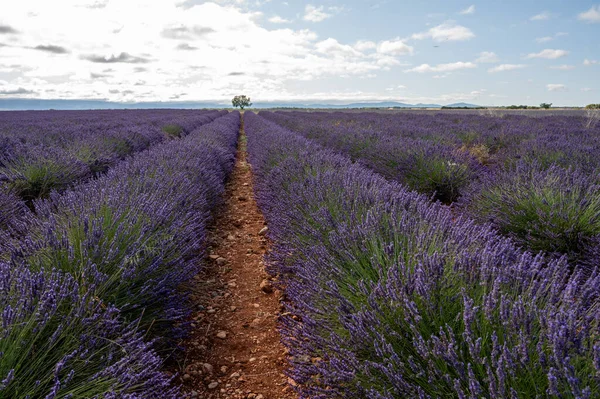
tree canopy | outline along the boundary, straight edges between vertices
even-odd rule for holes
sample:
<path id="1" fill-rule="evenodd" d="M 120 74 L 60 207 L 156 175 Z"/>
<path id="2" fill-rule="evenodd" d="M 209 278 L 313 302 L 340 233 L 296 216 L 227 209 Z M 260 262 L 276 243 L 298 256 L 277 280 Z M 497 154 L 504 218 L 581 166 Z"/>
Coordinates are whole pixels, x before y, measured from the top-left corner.
<path id="1" fill-rule="evenodd" d="M 233 107 L 238 108 L 238 107 L 242 110 L 246 107 L 250 107 L 252 104 L 249 97 L 248 97 L 244 95 L 237 95 L 239 96 L 235 96 L 232 100 L 232 103 Z"/>

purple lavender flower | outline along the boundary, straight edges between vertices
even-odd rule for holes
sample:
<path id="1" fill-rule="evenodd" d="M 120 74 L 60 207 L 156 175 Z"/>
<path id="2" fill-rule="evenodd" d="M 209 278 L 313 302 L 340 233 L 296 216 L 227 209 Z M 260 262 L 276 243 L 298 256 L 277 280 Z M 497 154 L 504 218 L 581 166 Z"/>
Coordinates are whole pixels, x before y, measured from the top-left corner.
<path id="1" fill-rule="evenodd" d="M 564 258 L 550 258 L 521 251 L 513 242 L 498 235 L 490 226 L 482 226 L 387 179 L 255 114 L 244 114 L 250 159 L 256 179 L 257 199 L 269 224 L 271 237 L 276 244 L 269 260 L 272 271 L 280 273 L 289 303 L 285 306 L 300 322 L 291 317 L 283 318 L 282 336 L 294 359 L 289 374 L 296 382 L 301 398 L 410 397 L 442 398 L 469 397 L 527 397 L 546 396 L 578 397 L 600 395 L 594 348 L 599 318 L 600 280 L 597 273 L 571 273 Z M 316 363 L 301 361 L 315 356 L 324 360 Z M 317 129 L 305 132 L 306 136 L 323 134 Z M 293 123 L 304 124 L 307 118 L 292 118 Z M 339 120 L 353 124 L 347 115 Z M 322 119 L 336 120 L 330 113 Z"/>

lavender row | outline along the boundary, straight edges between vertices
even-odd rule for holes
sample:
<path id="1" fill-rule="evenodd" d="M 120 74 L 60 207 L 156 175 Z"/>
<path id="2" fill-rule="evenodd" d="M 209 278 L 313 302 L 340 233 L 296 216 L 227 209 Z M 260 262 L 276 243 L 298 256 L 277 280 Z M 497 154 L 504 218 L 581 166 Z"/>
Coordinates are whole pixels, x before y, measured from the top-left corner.
<path id="1" fill-rule="evenodd" d="M 21 236 L 29 219 L 33 216 L 25 204 L 33 209 L 32 200 L 45 197 L 53 190 L 62 190 L 105 172 L 127 156 L 146 149 L 165 140 L 169 136 L 158 126 L 172 126 L 181 129 L 178 133 L 181 137 L 224 114 L 216 111 L 204 112 L 184 112 L 176 111 L 158 112 L 156 116 L 148 112 L 127 111 L 113 114 L 102 112 L 66 112 L 72 119 L 59 118 L 56 123 L 52 124 L 54 113 L 39 112 L 25 113 L 17 112 L 7 113 L 15 122 L 22 121 L 24 130 L 35 127 L 40 129 L 38 134 L 30 133 L 29 138 L 57 135 L 60 138 L 61 126 L 68 131 L 63 138 L 70 147 L 59 148 L 48 143 L 33 144 L 16 135 L 10 139 L 19 143 L 23 139 L 26 143 L 21 145 L 19 155 L 13 154 L 0 160 L 0 230 L 8 231 L 17 236 Z M 42 131 L 45 123 L 52 127 L 47 135 Z M 148 121 L 140 119 L 145 116 L 149 117 Z M 5 121 L 11 119 L 3 114 Z M 86 117 L 94 114 L 94 118 Z"/>
<path id="2" fill-rule="evenodd" d="M 519 115 L 484 116 L 472 114 L 452 113 L 389 113 L 363 112 L 359 113 L 337 112 L 330 113 L 324 112 L 278 112 L 274 114 L 268 114 L 268 118 L 277 118 L 277 122 L 285 123 L 287 127 L 305 134 L 318 135 L 332 128 L 370 132 L 378 132 L 390 137 L 398 137 L 446 143 L 458 149 L 474 151 L 481 160 L 491 164 L 502 164 L 509 158 L 520 156 L 530 158 L 545 158 L 557 160 L 574 167 L 573 160 L 570 156 L 581 150 L 588 158 L 600 145 L 600 125 L 584 115 L 547 115 L 543 117 L 534 117 Z M 584 164 L 588 162 L 596 162 L 582 157 L 576 160 Z"/>
<path id="3" fill-rule="evenodd" d="M 105 152 L 109 157 L 126 155 L 130 152 L 146 148 L 150 145 L 163 140 L 168 132 L 175 134 L 188 133 L 201 124 L 209 122 L 224 113 L 216 111 L 160 110 L 129 110 L 127 111 L 87 111 L 7 112 L 0 114 L 0 154 L 1 166 L 43 148 L 50 148 L 56 151 L 63 152 L 82 162 L 91 162 L 94 155 L 101 161 Z"/>
<path id="4" fill-rule="evenodd" d="M 279 113 L 260 113 L 283 126 L 287 126 L 324 145 L 346 154 L 389 179 L 401 182 L 411 188 L 446 203 L 454 203 L 455 207 L 481 223 L 491 222 L 498 231 L 514 240 L 517 244 L 534 251 L 542 250 L 557 256 L 567 255 L 572 267 L 592 268 L 600 265 L 600 194 L 598 176 L 600 169 L 600 125 L 589 124 L 584 116 L 551 116 L 536 118 L 521 116 L 489 117 L 447 113 L 433 115 L 404 113 L 397 114 L 363 113 Z"/>
<path id="5" fill-rule="evenodd" d="M 164 126 L 177 125 L 187 132 L 192 131 L 199 116 L 211 115 L 220 112 L 211 110 L 192 110 L 155 109 L 151 110 L 116 110 L 104 111 L 100 110 L 80 111 L 16 111 L 4 112 L 0 114 L 0 135 L 4 144 L 29 144 L 34 145 L 43 144 L 47 146 L 68 147 L 71 142 L 85 137 L 89 138 L 103 132 L 116 132 L 120 129 L 126 130 L 141 126 L 150 126 L 162 129 Z"/>
<path id="6" fill-rule="evenodd" d="M 154 116 L 147 111 L 122 111 L 111 114 L 88 111 L 77 113 L 66 113 L 71 117 L 62 117 L 65 113 L 33 113 L 12 112 L 0 114 L 0 180 L 3 191 L 12 191 L 27 201 L 46 196 L 54 189 L 61 190 L 74 183 L 105 172 L 118 161 L 131 154 L 143 150 L 172 136 L 183 136 L 195 128 L 211 121 L 224 114 L 217 111 L 194 112 L 184 111 L 157 112 Z M 33 119 L 30 115 L 37 115 Z"/>
<path id="7" fill-rule="evenodd" d="M 590 124 L 589 118 L 582 116 L 548 116 L 536 118 L 517 115 L 506 115 L 501 117 L 446 113 L 429 114 L 413 113 L 401 113 L 385 114 L 370 112 L 360 113 L 326 112 L 279 112 L 263 114 L 269 119 L 311 138 L 342 151 L 350 156 L 372 164 L 381 169 L 383 174 L 401 181 L 402 169 L 393 169 L 394 164 L 386 165 L 385 161 L 391 162 L 390 155 L 396 155 L 385 147 L 390 143 L 417 149 L 432 147 L 442 154 L 450 152 L 465 153 L 476 159 L 488 169 L 502 169 L 519 159 L 538 162 L 544 166 L 555 164 L 565 167 L 575 167 L 589 173 L 596 171 L 600 166 L 600 124 Z M 442 146 L 444 150 L 435 147 Z"/>
<path id="8" fill-rule="evenodd" d="M 271 260 L 273 271 L 280 274 L 293 317 L 284 317 L 282 331 L 293 360 L 291 375 L 302 398 L 457 398 L 530 398 L 534 397 L 589 398 L 600 395 L 600 341 L 598 337 L 600 280 L 597 271 L 588 276 L 567 272 L 564 259 L 550 259 L 519 250 L 508 240 L 466 218 L 453 215 L 448 208 L 414 192 L 261 117 L 246 112 L 245 122 L 250 160 L 256 179 L 257 198 L 269 224 L 271 237 L 276 244 Z"/>
<path id="9" fill-rule="evenodd" d="M 160 371 L 162 361 L 156 351 L 184 335 L 190 310 L 185 286 L 201 267 L 207 223 L 211 211 L 223 192 L 225 178 L 233 167 L 240 117 L 237 111 L 200 127 L 182 139 L 158 145 L 119 164 L 101 177 L 63 193 L 53 192 L 48 199 L 34 201 L 37 214 L 23 239 L 15 240 L 5 236 L 0 239 L 0 398 L 33 397 L 146 398 L 180 398 L 181 394 L 168 376 Z"/>
<path id="10" fill-rule="evenodd" d="M 441 140 L 428 139 L 417 135 L 396 135 L 390 132 L 385 118 L 382 117 L 378 124 L 371 120 L 372 115 L 334 113 L 324 116 L 317 113 L 294 114 L 261 112 L 263 116 L 283 126 L 288 127 L 325 146 L 336 150 L 362 163 L 388 178 L 402 183 L 415 190 L 448 204 L 457 200 L 463 191 L 480 172 L 480 166 L 475 157 L 466 152 L 456 150 L 452 145 Z M 419 126 L 419 131 L 423 131 L 423 126 Z"/>

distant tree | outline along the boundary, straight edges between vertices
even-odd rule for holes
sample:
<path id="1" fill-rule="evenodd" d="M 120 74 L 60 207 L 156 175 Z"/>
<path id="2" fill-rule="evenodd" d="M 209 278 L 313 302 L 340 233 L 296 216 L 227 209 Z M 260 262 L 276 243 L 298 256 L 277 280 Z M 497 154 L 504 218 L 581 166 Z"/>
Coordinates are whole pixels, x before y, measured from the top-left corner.
<path id="1" fill-rule="evenodd" d="M 600 109 L 600 104 L 589 104 L 584 108 L 589 109 Z"/>
<path id="2" fill-rule="evenodd" d="M 232 103 L 233 107 L 237 108 L 239 107 L 242 111 L 246 107 L 250 107 L 252 104 L 249 97 L 248 97 L 244 95 L 238 95 L 240 96 L 236 96 L 232 99 Z"/>
<path id="3" fill-rule="evenodd" d="M 539 108 L 548 109 L 552 106 L 552 103 L 541 103 Z"/>

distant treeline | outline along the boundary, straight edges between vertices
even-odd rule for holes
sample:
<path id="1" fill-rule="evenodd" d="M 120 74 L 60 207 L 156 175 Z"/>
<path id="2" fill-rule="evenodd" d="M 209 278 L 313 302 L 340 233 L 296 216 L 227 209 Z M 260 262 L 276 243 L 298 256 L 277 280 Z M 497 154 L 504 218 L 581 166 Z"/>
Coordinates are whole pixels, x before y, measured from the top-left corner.
<path id="1" fill-rule="evenodd" d="M 503 108 L 510 109 L 540 109 L 540 107 L 538 106 L 517 105 L 516 105 L 510 105 Z"/>

